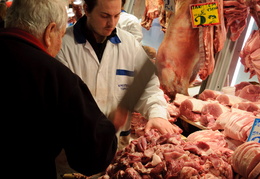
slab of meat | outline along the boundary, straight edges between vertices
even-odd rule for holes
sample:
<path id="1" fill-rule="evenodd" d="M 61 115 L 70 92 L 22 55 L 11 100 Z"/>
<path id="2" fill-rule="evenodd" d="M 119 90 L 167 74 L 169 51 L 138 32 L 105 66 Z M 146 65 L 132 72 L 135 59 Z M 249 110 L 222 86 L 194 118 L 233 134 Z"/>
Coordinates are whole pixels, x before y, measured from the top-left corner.
<path id="1" fill-rule="evenodd" d="M 217 129 L 216 131 L 210 130 L 202 130 L 194 132 L 187 136 L 187 141 L 203 141 L 209 143 L 212 147 L 217 148 L 222 147 L 226 147 L 227 145 L 227 143 L 225 139 L 225 135 L 220 132 Z"/>
<path id="2" fill-rule="evenodd" d="M 215 122 L 218 117 L 223 113 L 231 110 L 230 109 L 230 108 L 221 104 L 217 102 L 212 102 L 208 104 L 207 104 L 202 108 L 200 120 L 199 119 L 200 124 L 208 128 L 209 129 L 216 124 L 215 123 Z"/>
<path id="3" fill-rule="evenodd" d="M 204 101 L 212 100 L 216 100 L 217 96 L 220 96 L 218 95 L 222 94 L 222 92 L 214 90 L 208 89 L 206 89 L 198 95 L 198 99 L 200 99 Z"/>
<path id="4" fill-rule="evenodd" d="M 238 96 L 240 92 L 245 86 L 250 85 L 251 85 L 251 83 L 246 81 L 243 81 L 235 85 L 235 96 Z"/>
<path id="5" fill-rule="evenodd" d="M 258 115 L 260 116 L 260 104 L 252 102 L 239 102 L 241 103 L 237 103 L 231 106 L 231 108 L 237 108 L 245 111 L 252 112 L 255 116 L 259 116 Z"/>
<path id="6" fill-rule="evenodd" d="M 216 99 L 219 103 L 227 106 L 231 106 L 237 103 L 245 102 L 249 101 L 245 99 L 238 96 L 231 95 L 227 94 L 220 94 Z"/>
<path id="7" fill-rule="evenodd" d="M 258 81 L 260 81 L 260 34 L 260 1 L 258 0 L 245 0 L 246 4 L 250 10 L 250 14 L 254 19 L 258 27 L 258 30 L 254 30 L 251 34 L 246 43 L 244 47 L 240 53 L 241 61 L 245 68 L 244 69 L 245 72 L 249 72 L 250 74 L 250 78 L 251 78 L 255 75 L 258 77 Z"/>
<path id="8" fill-rule="evenodd" d="M 192 97 L 187 95 L 182 95 L 184 94 L 177 93 L 173 102 L 174 104 L 175 105 L 179 107 L 183 101 L 185 101 L 187 99 L 192 99 Z"/>
<path id="9" fill-rule="evenodd" d="M 247 112 L 240 110 L 240 113 L 238 109 L 234 112 L 230 112 L 230 111 L 222 113 L 216 120 L 215 125 L 211 128 L 214 130 L 223 130 L 223 132 L 226 136 L 239 141 L 245 142 L 249 135 L 249 133 L 252 127 L 252 125 L 256 116 L 253 115 L 253 113 Z"/>
<path id="10" fill-rule="evenodd" d="M 258 0 L 246 0 L 246 4 L 250 9 L 250 14 L 254 19 L 258 27 L 260 28 L 260 1 Z"/>
<path id="11" fill-rule="evenodd" d="M 201 116 L 201 112 L 204 106 L 209 103 L 208 101 L 204 101 L 194 98 L 190 98 L 192 99 L 187 99 L 181 103 L 180 108 L 180 115 L 185 117 L 190 120 L 195 122 L 199 121 Z"/>
<path id="12" fill-rule="evenodd" d="M 231 34 L 230 38 L 232 41 L 236 41 L 244 30 L 247 24 L 247 18 L 249 14 L 249 9 L 245 2 L 245 0 L 225 0 L 223 1 L 224 11 L 224 15 L 227 28 L 228 29 L 230 30 Z"/>
<path id="13" fill-rule="evenodd" d="M 248 85 L 246 86 L 242 89 L 241 90 L 239 94 L 238 93 L 238 97 L 248 100 L 252 102 L 260 102 L 260 85 Z"/>
<path id="14" fill-rule="evenodd" d="M 244 70 L 247 74 L 248 71 L 250 74 L 250 78 L 251 78 L 255 75 L 257 75 L 258 79 L 259 82 L 260 80 L 260 29 L 258 30 L 254 30 L 250 36 L 245 44 L 245 45 L 241 52 L 240 51 L 241 62 L 244 66 Z"/>
<path id="15" fill-rule="evenodd" d="M 258 143 L 254 141 L 249 141 L 251 142 L 246 142 L 237 147 L 234 152 L 231 158 L 231 163 L 234 170 L 236 172 L 242 176 L 249 179 L 258 179 L 256 178 L 260 176 L 260 143 Z"/>
<path id="16" fill-rule="evenodd" d="M 163 11 L 163 8 L 164 4 L 163 0 L 145 0 L 145 10 L 142 18 L 141 25 L 143 27 L 148 30 L 150 29 L 153 21 L 153 19 L 158 18 Z"/>
<path id="17" fill-rule="evenodd" d="M 188 89 L 190 82 L 194 81 L 198 72 L 200 68 L 199 57 L 199 28 L 192 28 L 192 25 L 190 21 L 190 14 L 189 10 L 190 4 L 195 4 L 199 2 L 199 0 L 176 0 L 175 5 L 175 13 L 170 18 L 169 24 L 163 40 L 158 50 L 156 64 L 158 71 L 158 76 L 160 80 L 162 88 L 167 95 L 173 100 L 177 92 L 178 93 L 188 95 Z"/>

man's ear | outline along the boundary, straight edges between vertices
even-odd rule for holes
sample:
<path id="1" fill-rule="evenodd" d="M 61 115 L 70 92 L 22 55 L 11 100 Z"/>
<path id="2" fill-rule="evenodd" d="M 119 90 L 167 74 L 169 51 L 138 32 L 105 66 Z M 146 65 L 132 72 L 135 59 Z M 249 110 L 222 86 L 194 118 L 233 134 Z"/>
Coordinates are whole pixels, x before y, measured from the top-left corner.
<path id="1" fill-rule="evenodd" d="M 45 32 L 43 38 L 43 40 L 47 48 L 51 46 L 52 40 L 53 37 L 54 39 L 55 35 L 55 31 L 56 23 L 52 22 L 46 27 Z"/>
<path id="2" fill-rule="evenodd" d="M 87 4 L 85 2 L 83 5 L 84 14 L 85 12 L 86 16 L 88 12 L 87 11 Z"/>

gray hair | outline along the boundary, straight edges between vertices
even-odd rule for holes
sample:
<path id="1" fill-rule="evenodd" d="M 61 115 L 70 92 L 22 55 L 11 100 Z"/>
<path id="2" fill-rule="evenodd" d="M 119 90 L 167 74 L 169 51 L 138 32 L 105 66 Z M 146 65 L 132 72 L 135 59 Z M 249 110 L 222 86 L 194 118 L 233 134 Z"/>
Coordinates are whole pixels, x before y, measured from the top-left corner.
<path id="1" fill-rule="evenodd" d="M 59 30 L 67 26 L 67 22 L 68 18 L 67 16 L 66 5 L 67 5 L 65 0 L 13 0 L 12 4 L 8 10 L 5 23 L 5 27 L 10 28 L 18 28 L 28 32 L 35 36 L 37 38 L 41 38 L 46 28 L 51 22 L 55 22 L 57 25 L 57 29 Z"/>

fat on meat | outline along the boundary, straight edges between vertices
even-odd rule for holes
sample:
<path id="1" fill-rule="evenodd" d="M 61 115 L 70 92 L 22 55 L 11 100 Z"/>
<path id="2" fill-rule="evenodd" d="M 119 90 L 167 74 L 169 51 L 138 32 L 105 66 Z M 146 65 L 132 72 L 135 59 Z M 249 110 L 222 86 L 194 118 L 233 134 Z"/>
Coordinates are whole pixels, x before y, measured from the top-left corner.
<path id="1" fill-rule="evenodd" d="M 256 115 L 260 115 L 260 104 L 258 107 L 258 104 L 253 102 L 241 102 L 239 103 L 234 104 L 230 107 L 233 108 L 235 108 L 250 112 L 251 112 L 255 115 L 258 116 Z"/>
<path id="2" fill-rule="evenodd" d="M 203 141 L 209 143 L 211 147 L 215 148 L 216 149 L 220 147 L 226 147 L 228 145 L 225 139 L 225 135 L 219 131 L 218 130 L 214 131 L 210 129 L 208 130 L 202 130 L 196 131 L 192 133 L 187 136 L 187 141 Z"/>
<path id="3" fill-rule="evenodd" d="M 260 174 L 260 143 L 253 141 L 248 141 L 250 142 L 245 142 L 236 148 L 231 158 L 231 163 L 233 170 L 242 176 L 249 179 L 256 179 Z"/>
<path id="4" fill-rule="evenodd" d="M 249 133 L 252 127 L 252 125 L 256 116 L 252 115 L 254 114 L 252 113 L 237 109 L 236 111 L 228 111 L 223 113 L 217 118 L 215 123 L 213 127 L 210 129 L 215 130 L 223 130 L 223 134 L 226 136 L 239 141 L 245 142 L 249 135 Z"/>
<path id="5" fill-rule="evenodd" d="M 260 177 L 260 163 L 258 163 L 256 167 L 252 170 L 248 176 L 248 179 L 257 179 L 255 178 L 259 179 Z"/>

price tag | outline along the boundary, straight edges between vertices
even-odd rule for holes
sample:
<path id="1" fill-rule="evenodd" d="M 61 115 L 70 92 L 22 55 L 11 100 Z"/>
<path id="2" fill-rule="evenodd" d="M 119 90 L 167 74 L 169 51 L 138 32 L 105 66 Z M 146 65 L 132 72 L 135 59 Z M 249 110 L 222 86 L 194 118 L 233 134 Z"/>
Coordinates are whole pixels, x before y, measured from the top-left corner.
<path id="1" fill-rule="evenodd" d="M 247 140 L 248 141 L 255 141 L 259 143 L 260 143 L 260 118 L 256 118 L 254 121 L 253 125 L 251 129 L 250 134 Z"/>
<path id="2" fill-rule="evenodd" d="M 219 11 L 217 2 L 208 2 L 210 3 L 192 4 L 190 6 L 191 19 L 193 28 L 199 27 L 203 27 L 207 26 L 216 25 L 220 24 Z"/>

